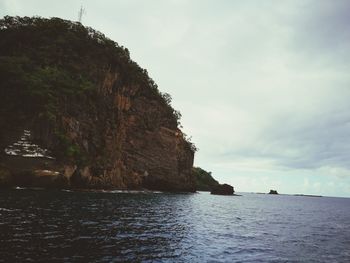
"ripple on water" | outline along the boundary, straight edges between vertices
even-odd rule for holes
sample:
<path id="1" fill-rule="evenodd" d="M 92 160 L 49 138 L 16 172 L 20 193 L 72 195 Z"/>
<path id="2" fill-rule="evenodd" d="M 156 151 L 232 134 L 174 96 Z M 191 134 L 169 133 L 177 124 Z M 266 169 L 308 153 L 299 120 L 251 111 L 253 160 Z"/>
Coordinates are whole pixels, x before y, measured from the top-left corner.
<path id="1" fill-rule="evenodd" d="M 251 194 L 245 194 L 240 197 L 230 197 L 212 196 L 206 193 L 187 195 L 181 195 L 145 192 L 84 192 L 23 189 L 0 192 L 0 261 L 10 262 L 17 261 L 51 261 L 148 262 L 279 262 L 350 262 L 350 223 L 349 199 L 329 198 L 314 198 L 286 196 L 270 196 Z"/>

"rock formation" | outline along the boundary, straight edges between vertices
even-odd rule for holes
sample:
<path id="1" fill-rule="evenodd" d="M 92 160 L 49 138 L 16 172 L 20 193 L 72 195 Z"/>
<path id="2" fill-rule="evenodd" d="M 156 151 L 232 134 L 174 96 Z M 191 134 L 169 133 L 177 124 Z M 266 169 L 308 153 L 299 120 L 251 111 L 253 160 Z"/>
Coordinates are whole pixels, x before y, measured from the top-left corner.
<path id="1" fill-rule="evenodd" d="M 278 194 L 277 190 L 270 190 L 269 194 Z"/>
<path id="2" fill-rule="evenodd" d="M 83 27 L 79 22 L 72 22 L 56 18 L 49 19 L 21 17 L 6 17 L 0 21 L 0 144 L 0 185 L 13 185 L 92 188 L 142 189 L 173 191 L 195 191 L 195 182 L 191 172 L 195 149 L 194 145 L 188 141 L 178 127 L 180 114 L 170 106 L 170 95 L 161 93 L 147 72 L 130 59 L 129 51 L 93 29 Z"/>
<path id="3" fill-rule="evenodd" d="M 225 184 L 222 184 L 218 185 L 211 190 L 211 194 L 218 195 L 233 195 L 234 193 L 234 189 L 231 185 Z"/>
<path id="4" fill-rule="evenodd" d="M 192 170 L 192 172 L 195 178 L 196 182 L 196 190 L 199 191 L 210 191 L 215 187 L 219 185 L 219 182 L 212 177 L 211 172 L 208 172 L 203 169 L 199 167 L 193 167 Z"/>

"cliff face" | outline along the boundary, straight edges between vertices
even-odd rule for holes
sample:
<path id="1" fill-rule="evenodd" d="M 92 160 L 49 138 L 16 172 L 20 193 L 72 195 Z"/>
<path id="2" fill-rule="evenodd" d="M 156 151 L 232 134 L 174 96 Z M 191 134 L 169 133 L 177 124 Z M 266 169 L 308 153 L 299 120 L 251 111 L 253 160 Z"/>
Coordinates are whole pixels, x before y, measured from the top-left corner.
<path id="1" fill-rule="evenodd" d="M 2 107 L 0 113 L 0 185 L 10 185 L 97 188 L 144 189 L 174 191 L 195 191 L 195 182 L 191 172 L 195 148 L 184 136 L 178 128 L 179 113 L 170 106 L 169 96 L 161 93 L 145 71 L 130 59 L 128 50 L 106 38 L 100 33 L 76 23 L 55 18 L 51 19 L 6 17 L 0 23 L 0 103 Z"/>

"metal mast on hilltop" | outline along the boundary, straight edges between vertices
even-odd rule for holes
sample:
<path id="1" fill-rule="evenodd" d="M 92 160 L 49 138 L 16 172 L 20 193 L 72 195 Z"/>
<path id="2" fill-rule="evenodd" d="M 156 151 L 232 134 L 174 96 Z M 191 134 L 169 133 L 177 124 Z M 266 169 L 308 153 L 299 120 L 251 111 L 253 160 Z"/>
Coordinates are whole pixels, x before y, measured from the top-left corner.
<path id="1" fill-rule="evenodd" d="M 86 15 L 86 12 L 84 8 L 82 7 L 84 6 L 81 6 L 79 11 L 78 14 L 78 22 L 81 23 L 82 21 L 82 17 L 85 13 Z"/>

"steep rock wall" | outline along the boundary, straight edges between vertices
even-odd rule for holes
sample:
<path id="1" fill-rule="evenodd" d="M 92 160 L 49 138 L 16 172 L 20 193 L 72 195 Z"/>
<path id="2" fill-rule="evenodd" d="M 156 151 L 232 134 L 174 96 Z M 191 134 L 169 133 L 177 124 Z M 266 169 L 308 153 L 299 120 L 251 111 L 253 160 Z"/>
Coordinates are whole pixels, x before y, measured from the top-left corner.
<path id="1" fill-rule="evenodd" d="M 33 20 L 11 21 L 2 26 L 0 45 L 7 46 L 0 54 L 0 67 L 4 68 L 0 83 L 2 109 L 0 115 L 1 130 L 0 135 L 0 184 L 7 185 L 44 186 L 86 188 L 146 189 L 172 191 L 195 191 L 195 182 L 191 172 L 194 155 L 193 145 L 186 140 L 178 127 L 177 119 L 172 108 L 152 85 L 146 72 L 129 60 L 127 52 L 121 53 L 120 48 L 115 52 L 107 40 L 94 31 L 64 20 Z M 18 41 L 27 29 L 43 30 L 43 25 L 54 22 L 50 29 L 62 30 L 62 34 L 81 34 L 91 36 L 91 32 L 98 36 L 92 43 L 91 48 L 73 59 L 71 56 L 82 51 L 74 49 L 66 62 L 62 62 L 62 55 L 67 50 L 56 41 L 54 47 L 40 43 L 32 53 L 25 53 L 31 46 L 26 49 L 22 45 L 29 45 L 24 40 L 18 48 Z M 95 55 L 108 47 L 113 50 L 114 58 L 108 59 L 108 49 L 104 60 Z M 16 44 L 9 46 L 12 35 L 16 34 Z M 37 54 L 40 49 L 49 50 L 43 55 Z M 82 75 L 87 76 L 88 82 L 81 82 Z M 13 26 L 12 23 L 20 23 L 20 30 Z M 61 54 L 56 58 L 51 58 L 55 52 Z M 70 80 L 68 86 L 67 81 L 62 83 L 61 78 Z M 79 85 L 80 90 L 72 92 Z M 37 91 L 39 85 L 44 87 Z"/>

